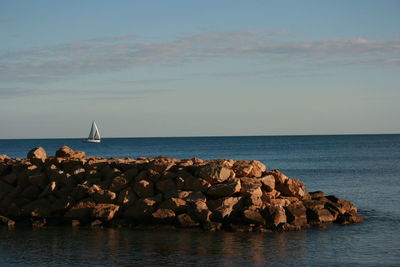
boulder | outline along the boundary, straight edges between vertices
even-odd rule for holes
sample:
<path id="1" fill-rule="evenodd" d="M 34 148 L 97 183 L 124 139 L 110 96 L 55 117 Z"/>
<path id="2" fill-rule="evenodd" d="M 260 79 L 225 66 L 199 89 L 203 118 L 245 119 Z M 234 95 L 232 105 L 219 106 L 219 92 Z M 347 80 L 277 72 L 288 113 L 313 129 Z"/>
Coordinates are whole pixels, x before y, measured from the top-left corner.
<path id="1" fill-rule="evenodd" d="M 139 221 L 142 221 L 148 218 L 155 210 L 156 204 L 157 206 L 157 201 L 151 198 L 142 198 L 135 202 L 132 206 L 128 207 L 124 214 L 125 217 L 132 218 Z"/>
<path id="2" fill-rule="evenodd" d="M 14 173 L 10 173 L 10 174 L 3 176 L 2 179 L 4 181 L 11 185 L 15 185 L 17 181 L 17 175 Z"/>
<path id="3" fill-rule="evenodd" d="M 216 163 L 211 162 L 211 163 L 204 165 L 199 167 L 198 172 L 199 177 L 200 177 L 212 184 L 217 183 L 221 183 L 228 179 L 231 175 L 231 170 Z"/>
<path id="4" fill-rule="evenodd" d="M 51 213 L 51 205 L 47 199 L 45 199 L 41 198 L 33 201 L 23 207 L 22 208 L 22 214 L 31 217 L 40 217 L 42 218 L 49 217 Z"/>
<path id="5" fill-rule="evenodd" d="M 261 177 L 264 171 L 265 173 L 266 169 L 266 166 L 262 163 L 258 161 L 252 160 L 254 161 L 241 161 L 235 162 L 232 168 L 235 173 L 237 177 Z"/>
<path id="6" fill-rule="evenodd" d="M 168 209 L 173 211 L 177 214 L 179 214 L 184 213 L 187 209 L 187 203 L 185 200 L 178 198 L 176 198 L 172 197 L 162 202 L 159 206 L 159 208 L 164 209 Z"/>
<path id="7" fill-rule="evenodd" d="M 133 189 L 136 194 L 141 198 L 150 197 L 154 195 L 154 185 L 152 181 L 151 180 L 139 179 L 141 180 L 136 180 L 133 185 Z"/>
<path id="8" fill-rule="evenodd" d="M 120 207 L 120 206 L 112 204 L 97 204 L 92 210 L 92 218 L 99 219 L 103 221 L 108 221 L 112 220 L 117 212 L 119 211 Z"/>
<path id="9" fill-rule="evenodd" d="M 93 192 L 95 193 L 89 194 L 93 199 L 96 203 L 103 203 L 107 204 L 108 203 L 112 203 L 116 198 L 116 193 L 113 192 L 109 190 L 104 190 L 100 189 L 100 190 Z"/>
<path id="10" fill-rule="evenodd" d="M 114 192 L 117 193 L 129 186 L 129 180 L 127 179 L 123 176 L 118 176 L 114 177 L 109 187 L 109 190 Z"/>
<path id="11" fill-rule="evenodd" d="M 28 180 L 30 184 L 38 186 L 42 189 L 44 189 L 47 185 L 49 181 L 49 180 L 45 174 L 43 173 L 38 174 L 32 175 L 28 177 Z"/>
<path id="12" fill-rule="evenodd" d="M 275 179 L 275 183 L 277 184 L 281 184 L 285 183 L 285 181 L 289 178 L 286 175 L 277 170 L 274 170 L 270 171 L 266 171 L 265 174 L 268 175 L 272 175 Z"/>
<path id="13" fill-rule="evenodd" d="M 78 220 L 82 222 L 86 222 L 89 221 L 92 216 L 93 209 L 95 208 L 96 204 L 93 200 L 89 199 L 86 199 L 81 201 L 68 210 L 64 215 L 64 217 L 65 217 L 72 220 Z"/>
<path id="14" fill-rule="evenodd" d="M 196 201 L 190 205 L 188 212 L 191 216 L 191 217 L 196 219 L 196 221 L 203 223 L 211 222 L 210 221 L 210 217 L 212 214 L 207 205 L 204 201 Z"/>
<path id="15" fill-rule="evenodd" d="M 340 214 L 336 220 L 337 223 L 342 224 L 350 224 L 363 222 L 365 220 L 360 216 L 358 215 L 356 211 L 352 210 L 354 211 L 347 212 L 343 214 Z"/>
<path id="16" fill-rule="evenodd" d="M 208 195 L 215 197 L 227 197 L 239 192 L 240 192 L 241 188 L 241 184 L 239 179 L 234 179 L 234 180 L 218 184 L 213 185 L 208 189 L 207 194 Z"/>
<path id="17" fill-rule="evenodd" d="M 266 221 L 269 226 L 270 224 L 270 227 L 276 227 L 281 224 L 283 224 L 287 222 L 287 218 L 284 207 L 278 206 L 267 206 L 262 212 L 262 214 Z"/>
<path id="18" fill-rule="evenodd" d="M 186 228 L 195 227 L 197 227 L 201 224 L 197 222 L 189 215 L 190 214 L 184 213 L 177 216 L 176 219 L 178 226 Z"/>
<path id="19" fill-rule="evenodd" d="M 177 188 L 176 182 L 172 179 L 163 179 L 165 180 L 160 180 L 156 182 L 156 189 L 161 192 L 164 193 L 170 192 L 171 191 L 175 191 Z"/>
<path id="20" fill-rule="evenodd" d="M 323 191 L 313 191 L 315 192 L 311 192 L 309 193 L 312 199 L 315 199 L 324 197 L 325 195 Z"/>
<path id="21" fill-rule="evenodd" d="M 267 175 L 265 176 L 260 178 L 259 180 L 261 181 L 262 185 L 265 189 L 266 191 L 270 192 L 274 190 L 275 188 L 275 177 L 272 175 Z"/>
<path id="22" fill-rule="evenodd" d="M 293 225 L 299 226 L 303 226 L 307 225 L 307 216 L 306 209 L 303 204 L 291 204 L 285 207 L 285 209 L 287 218 L 287 222 Z"/>
<path id="23" fill-rule="evenodd" d="M 35 148 L 34 148 L 28 152 L 27 157 L 29 159 L 33 162 L 39 162 L 43 163 L 46 161 L 47 157 L 46 151 L 45 151 L 43 147 L 37 147 Z"/>
<path id="24" fill-rule="evenodd" d="M 173 159 L 162 157 L 158 157 L 160 158 L 156 158 L 148 163 L 147 165 L 147 169 L 158 173 L 161 174 L 165 173 L 167 171 L 173 166 L 175 165 L 175 160 Z"/>
<path id="25" fill-rule="evenodd" d="M 241 184 L 241 188 L 240 192 L 242 196 L 256 197 L 260 197 L 262 196 L 262 192 L 261 187 L 262 183 L 257 179 L 253 178 L 244 177 L 240 178 Z"/>
<path id="26" fill-rule="evenodd" d="M 196 177 L 194 177 L 190 175 L 186 176 L 187 177 L 182 178 L 183 184 L 180 186 L 179 187 L 184 190 L 196 191 L 200 191 L 205 193 L 211 186 L 211 184 L 207 181 L 204 179 Z"/>
<path id="27" fill-rule="evenodd" d="M 71 147 L 66 146 L 62 146 L 59 150 L 57 150 L 55 155 L 56 157 L 65 158 L 81 158 L 85 156 L 85 152 L 81 151 L 75 151 L 70 148 Z"/>
<path id="28" fill-rule="evenodd" d="M 320 223 L 332 222 L 336 219 L 335 218 L 329 210 L 325 209 L 310 209 L 308 210 L 307 211 L 307 216 L 309 221 L 311 222 Z"/>
<path id="29" fill-rule="evenodd" d="M 207 200 L 206 196 L 201 192 L 199 191 L 190 192 L 189 190 L 189 195 L 188 193 L 186 197 L 184 197 L 185 202 L 192 203 L 199 201 L 201 201 L 206 202 Z"/>
<path id="30" fill-rule="evenodd" d="M 172 223 L 174 220 L 176 215 L 175 214 L 173 210 L 169 209 L 166 209 L 160 208 L 151 214 L 151 218 L 153 222 L 158 223 Z"/>
<path id="31" fill-rule="evenodd" d="M 267 224 L 266 223 L 265 219 L 263 217 L 260 213 L 260 212 L 248 209 L 243 211 L 243 218 L 245 221 L 246 222 L 250 224 L 263 225 Z"/>
<path id="32" fill-rule="evenodd" d="M 70 197 L 64 197 L 56 200 L 51 204 L 51 209 L 52 213 L 64 213 L 70 208 L 74 205 L 74 200 Z"/>
<path id="33" fill-rule="evenodd" d="M 37 186 L 33 185 L 30 185 L 22 191 L 21 195 L 25 198 L 27 198 L 33 200 L 37 198 L 41 193 L 41 189 Z"/>
<path id="34" fill-rule="evenodd" d="M 138 198 L 137 196 L 130 187 L 123 189 L 121 192 L 120 191 L 116 200 L 116 203 L 121 206 L 129 206 L 133 204 L 134 202 L 138 200 Z"/>
<path id="35" fill-rule="evenodd" d="M 209 200 L 207 201 L 207 205 L 210 209 L 212 212 L 212 220 L 216 220 L 218 221 L 228 217 L 232 214 L 236 214 L 240 211 L 242 202 L 241 204 L 241 201 L 240 203 L 241 197 L 225 197 L 227 198 L 222 198 L 214 200 Z"/>
<path id="36" fill-rule="evenodd" d="M 296 197 L 300 199 L 305 199 L 310 198 L 306 188 L 302 182 L 300 180 L 296 179 L 288 179 L 283 183 L 277 183 L 276 186 L 276 190 L 280 191 L 282 195 Z"/>

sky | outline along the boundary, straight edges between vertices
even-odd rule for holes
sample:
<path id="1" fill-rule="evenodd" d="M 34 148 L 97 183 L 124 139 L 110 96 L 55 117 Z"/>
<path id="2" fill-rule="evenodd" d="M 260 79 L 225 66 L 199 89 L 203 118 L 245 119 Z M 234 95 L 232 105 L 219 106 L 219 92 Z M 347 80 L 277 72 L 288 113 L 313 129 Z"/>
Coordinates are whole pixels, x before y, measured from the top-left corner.
<path id="1" fill-rule="evenodd" d="M 137 137 L 338 134 L 400 133 L 400 1 L 339 0 L 291 1 L 178 0 L 114 1 L 91 0 L 45 1 L 0 0 L 0 139 L 19 138 L 82 138 L 88 135 L 92 120 L 96 121 L 103 137 Z"/>

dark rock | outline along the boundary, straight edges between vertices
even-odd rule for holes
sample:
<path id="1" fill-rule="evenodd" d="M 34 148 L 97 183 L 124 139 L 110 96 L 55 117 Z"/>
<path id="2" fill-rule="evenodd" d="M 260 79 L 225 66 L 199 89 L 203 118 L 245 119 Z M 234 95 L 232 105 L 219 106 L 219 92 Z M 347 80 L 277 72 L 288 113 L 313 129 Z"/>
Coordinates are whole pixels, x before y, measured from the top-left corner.
<path id="1" fill-rule="evenodd" d="M 354 211 L 350 211 L 343 214 L 340 214 L 337 219 L 336 222 L 340 224 L 350 224 L 359 223 L 364 221 L 365 220 Z"/>
<path id="2" fill-rule="evenodd" d="M 136 194 L 140 197 L 142 198 L 154 196 L 154 185 L 152 181 L 151 180 L 139 179 L 141 180 L 136 180 L 133 185 L 133 189 Z"/>
<path id="3" fill-rule="evenodd" d="M 14 227 L 15 225 L 15 221 L 12 220 L 4 216 L 1 216 L 0 214 L 0 225 L 4 225 L 10 228 Z"/>
<path id="4" fill-rule="evenodd" d="M 190 214 L 184 213 L 182 214 L 181 214 L 176 217 L 176 221 L 178 225 L 178 226 L 186 228 L 197 227 L 201 224 L 197 222 L 189 215 Z"/>
<path id="5" fill-rule="evenodd" d="M 307 210 L 307 216 L 309 221 L 311 222 L 324 223 L 328 222 L 332 222 L 336 219 L 335 218 L 329 210 L 325 209 L 311 209 Z"/>
<path id="6" fill-rule="evenodd" d="M 160 204 L 159 208 L 165 209 L 169 209 L 173 211 L 178 214 L 183 213 L 185 212 L 187 208 L 187 204 L 185 200 L 178 198 L 169 198 Z"/>
<path id="7" fill-rule="evenodd" d="M 154 211 L 151 215 L 152 220 L 156 223 L 171 223 L 173 222 L 175 218 L 175 214 L 173 210 L 169 209 L 158 208 L 155 212 Z"/>
<path id="8" fill-rule="evenodd" d="M 250 224 L 263 225 L 267 224 L 266 223 L 265 219 L 263 217 L 259 212 L 252 210 L 245 210 L 243 213 L 243 217 L 246 222 Z"/>
<path id="9" fill-rule="evenodd" d="M 322 191 L 313 191 L 315 192 L 311 192 L 309 193 L 312 199 L 315 199 L 320 198 L 325 196 L 324 192 Z"/>
<path id="10" fill-rule="evenodd" d="M 93 208 L 92 213 L 92 218 L 100 219 L 100 220 L 104 221 L 108 221 L 112 220 L 117 212 L 119 211 L 120 207 L 120 206 L 112 204 L 98 204 Z"/>
<path id="11" fill-rule="evenodd" d="M 293 225 L 300 226 L 305 226 L 307 223 L 307 218 L 306 209 L 304 205 L 302 204 L 291 204 L 286 207 L 285 207 L 287 218 L 287 222 Z"/>

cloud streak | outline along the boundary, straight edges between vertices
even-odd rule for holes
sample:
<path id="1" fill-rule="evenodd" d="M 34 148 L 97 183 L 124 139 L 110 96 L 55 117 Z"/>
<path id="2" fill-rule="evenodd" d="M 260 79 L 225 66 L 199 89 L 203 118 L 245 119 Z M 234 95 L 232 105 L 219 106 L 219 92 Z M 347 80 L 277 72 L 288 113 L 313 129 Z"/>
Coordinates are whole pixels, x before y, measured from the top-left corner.
<path id="1" fill-rule="evenodd" d="M 156 42 L 148 42 L 140 41 L 133 35 L 100 38 L 74 43 L 68 43 L 44 47 L 37 47 L 22 51 L 11 51 L 0 54 L 0 80 L 10 82 L 21 81 L 38 82 L 58 80 L 65 78 L 94 73 L 101 73 L 114 72 L 136 67 L 169 64 L 178 64 L 192 62 L 198 62 L 210 59 L 223 58 L 238 59 L 242 58 L 263 60 L 267 63 L 277 61 L 289 63 L 300 59 L 304 64 L 329 62 L 338 65 L 375 65 L 393 67 L 399 67 L 400 49 L 400 40 L 369 40 L 361 38 L 310 40 L 288 40 L 292 33 L 285 31 L 250 30 L 234 32 L 197 34 L 182 36 L 172 41 Z"/>
<path id="2" fill-rule="evenodd" d="M 95 97 L 98 98 L 121 98 L 125 99 L 133 96 L 138 97 L 143 97 L 149 95 L 171 92 L 173 90 L 163 89 L 148 88 L 144 89 L 120 88 L 119 89 L 113 88 L 112 90 L 108 89 L 78 89 L 62 90 L 38 88 L 32 88 L 10 87 L 2 87 L 0 90 L 0 101 L 15 98 L 29 96 L 36 96 L 41 97 L 45 95 L 47 96 L 54 95 L 69 95 L 74 96 L 79 95 L 80 98 L 90 97 L 91 98 Z"/>

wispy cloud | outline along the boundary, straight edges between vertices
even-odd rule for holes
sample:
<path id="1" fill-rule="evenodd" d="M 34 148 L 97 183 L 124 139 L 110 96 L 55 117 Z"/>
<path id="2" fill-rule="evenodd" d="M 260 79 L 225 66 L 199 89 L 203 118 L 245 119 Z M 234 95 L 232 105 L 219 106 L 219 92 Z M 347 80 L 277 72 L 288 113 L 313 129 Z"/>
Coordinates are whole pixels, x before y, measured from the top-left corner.
<path id="1" fill-rule="evenodd" d="M 144 89 L 124 88 L 102 89 L 89 89 L 91 88 L 81 89 L 57 90 L 56 88 L 52 89 L 36 88 L 5 87 L 4 87 L 0 89 L 0 101 L 20 97 L 30 96 L 34 95 L 40 97 L 44 95 L 48 96 L 53 95 L 61 95 L 65 96 L 67 95 L 76 96 L 78 93 L 80 98 L 88 97 L 93 98 L 126 98 L 134 96 L 135 97 L 143 97 L 147 95 L 160 94 L 173 91 L 168 89 L 162 89 L 148 88 Z"/>
<path id="2" fill-rule="evenodd" d="M 36 47 L 28 50 L 3 52 L 0 56 L 0 79 L 4 81 L 41 81 L 56 80 L 68 77 L 94 73 L 103 73 L 123 70 L 139 66 L 147 66 L 155 64 L 176 64 L 201 61 L 213 58 L 252 58 L 269 62 L 279 61 L 289 63 L 295 60 L 302 60 L 302 63 L 324 63 L 348 65 L 381 65 L 393 67 L 399 67 L 400 47 L 400 40 L 371 40 L 360 38 L 312 40 L 289 40 L 290 32 L 284 31 L 249 30 L 234 32 L 195 34 L 182 36 L 172 41 L 158 42 L 148 42 L 140 41 L 132 35 L 100 38 L 74 43 L 68 43 L 44 47 Z"/>

